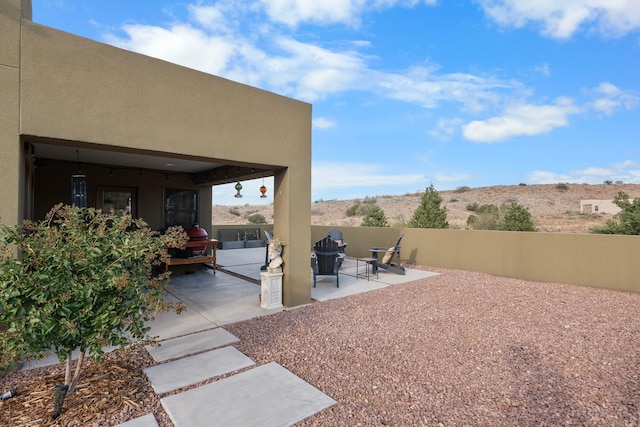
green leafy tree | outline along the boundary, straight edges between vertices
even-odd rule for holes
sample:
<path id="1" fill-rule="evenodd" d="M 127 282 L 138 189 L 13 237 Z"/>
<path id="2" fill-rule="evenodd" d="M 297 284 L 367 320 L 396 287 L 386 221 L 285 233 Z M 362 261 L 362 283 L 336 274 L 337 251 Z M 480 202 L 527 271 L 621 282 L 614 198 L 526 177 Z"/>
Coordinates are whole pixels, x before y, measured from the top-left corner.
<path id="1" fill-rule="evenodd" d="M 503 224 L 498 229 L 505 231 L 537 231 L 533 222 L 532 217 L 527 208 L 515 202 L 514 202 L 506 208 Z"/>
<path id="2" fill-rule="evenodd" d="M 419 205 L 414 212 L 411 220 L 409 221 L 408 226 L 412 228 L 434 228 L 441 229 L 448 228 L 447 215 L 446 207 L 440 207 L 443 199 L 432 184 L 425 191 L 422 196 L 421 201 Z"/>
<path id="3" fill-rule="evenodd" d="M 389 227 L 384 211 L 375 203 L 369 206 L 365 214 L 361 223 L 361 227 Z"/>
<path id="4" fill-rule="evenodd" d="M 636 198 L 632 202 L 629 198 L 628 194 L 621 192 L 614 198 L 614 202 L 621 210 L 613 220 L 608 220 L 604 226 L 602 227 L 592 229 L 592 232 L 602 234 L 613 234 L 636 235 L 640 235 L 640 198 Z"/>
<path id="5" fill-rule="evenodd" d="M 182 308 L 165 302 L 163 296 L 168 282 L 166 274 L 154 275 L 152 270 L 164 260 L 166 245 L 183 248 L 188 238 L 180 227 L 169 229 L 164 236 L 152 231 L 144 222 L 127 215 L 104 214 L 100 210 L 56 205 L 41 222 L 26 221 L 20 226 L 0 226 L 0 321 L 6 325 L 6 330 L 0 332 L 0 366 L 7 366 L 18 358 L 43 356 L 53 348 L 60 361 L 66 363 L 65 380 L 71 394 L 75 390 L 86 353 L 99 360 L 105 346 L 123 347 L 139 340 L 144 340 L 149 329 L 144 323 L 153 318 L 154 313 L 174 308 L 178 311 Z M 71 355 L 73 350 L 79 350 L 80 354 L 73 377 Z"/>

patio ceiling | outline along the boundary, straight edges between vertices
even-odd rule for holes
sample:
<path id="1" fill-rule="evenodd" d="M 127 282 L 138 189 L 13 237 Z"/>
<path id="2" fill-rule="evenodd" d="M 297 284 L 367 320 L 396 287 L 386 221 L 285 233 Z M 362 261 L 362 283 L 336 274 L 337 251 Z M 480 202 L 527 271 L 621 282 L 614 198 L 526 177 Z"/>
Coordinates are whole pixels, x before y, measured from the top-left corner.
<path id="1" fill-rule="evenodd" d="M 239 179 L 244 180 L 273 175 L 273 169 L 266 165 L 239 164 L 238 162 L 225 162 L 218 160 L 190 156 L 156 152 L 146 152 L 127 149 L 120 149 L 110 146 L 106 147 L 83 144 L 74 144 L 66 141 L 62 143 L 31 137 L 24 140 L 33 146 L 33 155 L 37 161 L 55 160 L 73 162 L 79 161 L 88 164 L 104 165 L 109 167 L 139 169 L 174 174 L 192 174 L 201 176 L 202 183 L 215 184 L 221 184 L 233 182 Z"/>

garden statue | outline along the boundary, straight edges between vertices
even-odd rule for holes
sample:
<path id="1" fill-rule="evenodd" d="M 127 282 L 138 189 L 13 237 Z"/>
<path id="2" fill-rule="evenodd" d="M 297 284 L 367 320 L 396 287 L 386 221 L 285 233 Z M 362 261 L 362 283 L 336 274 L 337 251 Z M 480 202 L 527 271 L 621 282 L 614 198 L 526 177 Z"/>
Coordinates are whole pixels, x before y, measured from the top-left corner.
<path id="1" fill-rule="evenodd" d="M 269 259 L 268 272 L 271 273 L 282 273 L 283 260 L 281 256 L 283 248 L 284 242 L 274 239 L 269 241 L 268 252 Z"/>

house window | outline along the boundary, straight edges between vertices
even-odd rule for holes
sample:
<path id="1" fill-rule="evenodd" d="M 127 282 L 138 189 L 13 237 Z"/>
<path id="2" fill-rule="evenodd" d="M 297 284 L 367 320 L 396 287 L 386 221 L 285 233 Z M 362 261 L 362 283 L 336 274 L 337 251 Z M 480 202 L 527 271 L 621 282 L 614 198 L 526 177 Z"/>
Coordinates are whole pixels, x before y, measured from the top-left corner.
<path id="1" fill-rule="evenodd" d="M 595 205 L 594 207 L 594 211 L 597 212 L 599 211 L 599 209 L 598 205 Z"/>
<path id="2" fill-rule="evenodd" d="M 197 191 L 191 190 L 169 189 L 165 189 L 164 224 L 166 229 L 171 226 L 182 226 L 185 230 L 190 228 L 194 224 L 198 223 L 197 206 Z"/>
<path id="3" fill-rule="evenodd" d="M 122 187 L 100 186 L 98 188 L 98 206 L 103 212 L 108 213 L 112 211 L 119 215 L 129 214 L 136 219 L 137 215 L 137 189 L 133 187 Z"/>

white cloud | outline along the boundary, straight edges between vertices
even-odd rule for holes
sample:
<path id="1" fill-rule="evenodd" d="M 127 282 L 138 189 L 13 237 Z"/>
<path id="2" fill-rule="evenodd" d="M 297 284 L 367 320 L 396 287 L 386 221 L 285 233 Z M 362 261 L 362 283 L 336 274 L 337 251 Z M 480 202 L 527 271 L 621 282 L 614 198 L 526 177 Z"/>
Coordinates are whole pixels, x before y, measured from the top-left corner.
<path id="1" fill-rule="evenodd" d="M 384 96 L 401 101 L 418 104 L 426 108 L 434 108 L 442 102 L 453 102 L 461 104 L 465 110 L 475 113 L 482 111 L 489 105 L 499 104 L 501 100 L 500 91 L 518 91 L 522 88 L 517 82 L 505 81 L 491 77 L 484 77 L 461 73 L 437 74 L 437 65 L 431 64 L 427 66 L 420 66 L 412 67 L 403 74 L 377 73 L 368 80 L 372 82 L 376 82 L 377 90 L 382 92 Z"/>
<path id="2" fill-rule="evenodd" d="M 422 174 L 404 174 L 400 173 L 396 174 L 390 174 L 383 172 L 383 165 L 345 162 L 320 162 L 313 164 L 312 171 L 312 180 L 314 190 L 344 188 L 365 187 L 400 186 L 424 184 L 426 177 Z"/>
<path id="3" fill-rule="evenodd" d="M 636 0 L 479 0 L 475 0 L 481 5 L 488 16 L 499 24 L 508 27 L 521 28 L 531 24 L 540 26 L 543 34 L 550 37 L 561 39 L 569 38 L 582 29 L 594 31 L 609 37 L 620 37 L 640 29 L 640 3 Z"/>
<path id="4" fill-rule="evenodd" d="M 337 23 L 355 27 L 360 25 L 360 19 L 363 13 L 368 11 L 386 9 L 394 7 L 402 7 L 411 8 L 421 4 L 432 6 L 437 5 L 437 0 L 318 0 L 260 0 L 260 3 L 271 20 L 294 27 L 302 23 L 313 23 L 321 25 L 333 24 Z"/>
<path id="5" fill-rule="evenodd" d="M 312 124 L 315 129 L 324 130 L 333 128 L 337 125 L 335 121 L 325 117 L 319 117 L 312 120 Z"/>
<path id="6" fill-rule="evenodd" d="M 558 173 L 546 171 L 534 171 L 529 173 L 526 178 L 529 183 L 536 184 L 573 183 L 600 184 L 607 181 L 630 183 L 636 184 L 640 183 L 640 170 L 635 162 L 631 161 L 625 161 L 614 164 L 610 167 L 591 167 L 570 171 L 566 173 Z"/>
<path id="7" fill-rule="evenodd" d="M 464 137 L 471 141 L 492 143 L 502 141 L 519 136 L 530 136 L 548 133 L 558 127 L 568 126 L 568 115 L 580 112 L 579 108 L 566 98 L 561 98 L 552 105 L 535 105 L 527 104 L 514 106 L 507 109 L 502 116 L 494 117 L 484 120 L 476 120 L 462 126 Z"/>
<path id="8" fill-rule="evenodd" d="M 462 123 L 462 119 L 458 118 L 454 118 L 452 119 L 439 119 L 436 124 L 436 127 L 428 132 L 430 136 L 440 141 L 444 142 L 449 141 L 458 130 Z"/>
<path id="9" fill-rule="evenodd" d="M 617 111 L 623 109 L 628 110 L 636 107 L 639 103 L 639 97 L 630 91 L 624 91 L 609 82 L 603 82 L 596 88 L 591 91 L 595 99 L 591 102 L 591 106 L 594 110 L 607 116 L 611 115 Z"/>

